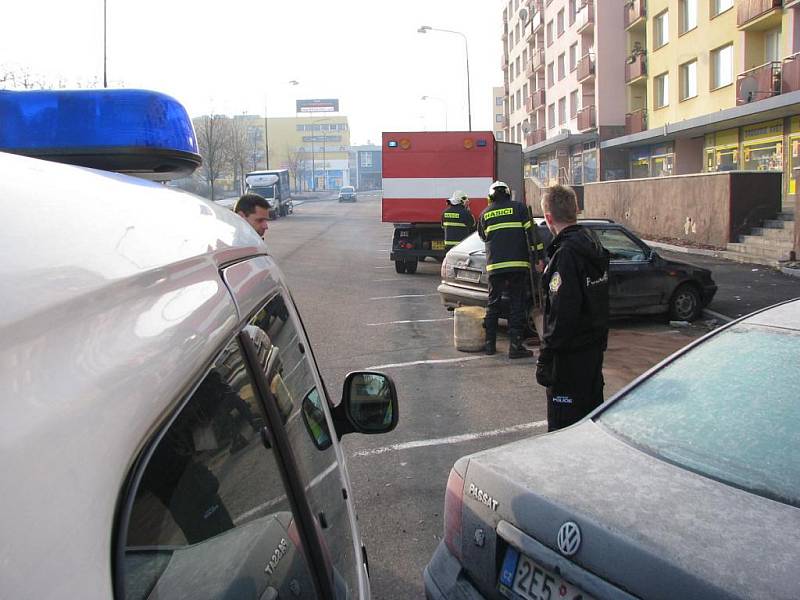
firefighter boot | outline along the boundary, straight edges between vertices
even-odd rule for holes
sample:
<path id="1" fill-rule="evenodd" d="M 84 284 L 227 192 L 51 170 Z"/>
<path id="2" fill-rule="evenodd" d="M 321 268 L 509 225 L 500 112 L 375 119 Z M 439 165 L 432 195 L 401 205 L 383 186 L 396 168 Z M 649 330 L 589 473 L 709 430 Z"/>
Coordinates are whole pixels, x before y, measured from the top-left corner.
<path id="1" fill-rule="evenodd" d="M 533 352 L 525 347 L 522 341 L 522 337 L 518 335 L 515 335 L 511 337 L 509 349 L 509 358 L 512 359 L 532 357 Z"/>
<path id="2" fill-rule="evenodd" d="M 485 355 L 494 355 L 496 352 L 496 343 L 497 325 L 496 323 L 492 324 L 484 320 L 484 327 L 486 332 L 485 351 Z"/>

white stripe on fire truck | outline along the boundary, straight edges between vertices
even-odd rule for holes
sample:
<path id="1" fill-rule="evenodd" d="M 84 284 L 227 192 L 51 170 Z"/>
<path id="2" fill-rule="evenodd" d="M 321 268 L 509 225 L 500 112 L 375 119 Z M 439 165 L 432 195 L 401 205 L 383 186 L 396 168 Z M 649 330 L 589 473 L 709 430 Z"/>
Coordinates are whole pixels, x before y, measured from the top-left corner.
<path id="1" fill-rule="evenodd" d="M 470 198 L 485 198 L 488 193 L 488 189 L 492 182 L 492 177 L 466 177 L 462 178 L 383 178 L 383 199 L 390 199 L 395 198 L 412 199 L 419 198 L 424 199 L 431 198 L 444 199 L 450 197 L 454 191 L 459 190 L 464 191 Z"/>

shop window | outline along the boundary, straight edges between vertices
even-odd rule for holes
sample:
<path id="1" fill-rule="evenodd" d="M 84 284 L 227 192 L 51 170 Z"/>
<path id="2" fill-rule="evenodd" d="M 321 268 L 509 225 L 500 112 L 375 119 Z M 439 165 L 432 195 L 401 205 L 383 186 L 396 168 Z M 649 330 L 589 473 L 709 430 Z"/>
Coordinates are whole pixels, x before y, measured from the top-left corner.
<path id="1" fill-rule="evenodd" d="M 781 171 L 783 167 L 783 141 L 770 141 L 760 143 L 744 145 L 742 150 L 743 158 L 743 167 L 745 170 L 766 171 Z"/>
<path id="2" fill-rule="evenodd" d="M 738 148 L 722 147 L 724 148 L 717 148 L 715 152 L 715 159 L 716 171 L 729 171 L 738 170 Z"/>
<path id="3" fill-rule="evenodd" d="M 597 181 L 597 149 L 589 151 L 585 151 L 583 156 L 584 172 L 584 182 L 588 183 Z"/>
<path id="4" fill-rule="evenodd" d="M 649 153 L 645 153 L 643 154 L 633 155 L 630 164 L 630 175 L 631 179 L 646 178 L 650 177 L 650 160 Z"/>
<path id="5" fill-rule="evenodd" d="M 581 152 L 571 155 L 571 167 L 572 183 L 576 185 L 581 185 L 583 182 L 583 158 Z"/>
<path id="6" fill-rule="evenodd" d="M 665 154 L 663 155 L 653 156 L 651 160 L 652 168 L 652 177 L 661 177 L 673 175 L 674 154 Z"/>

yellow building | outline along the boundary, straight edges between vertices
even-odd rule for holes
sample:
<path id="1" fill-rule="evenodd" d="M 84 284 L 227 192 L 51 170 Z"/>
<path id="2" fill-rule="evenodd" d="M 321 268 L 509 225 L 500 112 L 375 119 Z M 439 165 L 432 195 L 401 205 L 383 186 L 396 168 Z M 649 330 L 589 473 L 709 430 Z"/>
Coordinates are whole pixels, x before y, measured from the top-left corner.
<path id="1" fill-rule="evenodd" d="M 800 0 L 628 0 L 623 14 L 629 53 L 624 65 L 627 97 L 626 135 L 602 143 L 601 151 L 627 153 L 629 178 L 639 178 L 734 170 L 776 170 L 784 172 L 784 207 L 793 207 L 797 191 L 797 177 L 800 160 L 800 36 L 793 34 L 800 26 Z"/>
<path id="2" fill-rule="evenodd" d="M 350 185 L 349 172 L 350 131 L 347 117 L 339 115 L 324 116 L 324 112 L 305 117 L 268 118 L 269 169 L 288 169 L 295 189 L 310 190 L 338 189 L 345 185 Z M 236 117 L 241 120 L 257 151 L 253 170 L 266 168 L 264 136 L 264 118 L 256 115 Z"/>

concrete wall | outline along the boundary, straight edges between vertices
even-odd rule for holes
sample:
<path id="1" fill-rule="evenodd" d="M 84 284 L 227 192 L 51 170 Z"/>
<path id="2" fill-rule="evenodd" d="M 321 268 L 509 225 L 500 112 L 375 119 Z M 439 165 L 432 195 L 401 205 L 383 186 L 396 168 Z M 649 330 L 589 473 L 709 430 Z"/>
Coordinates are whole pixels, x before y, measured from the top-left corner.
<path id="1" fill-rule="evenodd" d="M 681 241 L 693 244 L 723 248 L 730 242 L 738 241 L 738 236 L 750 227 L 757 226 L 761 220 L 773 217 L 781 208 L 781 173 L 727 172 L 719 173 L 603 182 L 587 184 L 584 191 L 584 217 L 610 218 L 627 226 L 644 238 Z"/>

